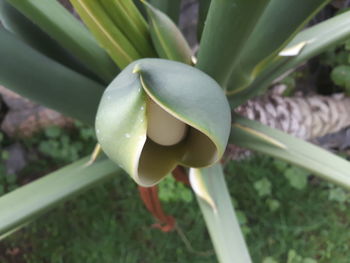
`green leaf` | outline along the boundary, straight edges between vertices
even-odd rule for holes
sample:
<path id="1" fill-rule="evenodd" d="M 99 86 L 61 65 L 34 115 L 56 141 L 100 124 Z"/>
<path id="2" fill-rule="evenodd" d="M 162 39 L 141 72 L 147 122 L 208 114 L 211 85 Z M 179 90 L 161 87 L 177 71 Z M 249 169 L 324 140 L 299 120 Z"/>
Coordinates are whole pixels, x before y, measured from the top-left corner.
<path id="1" fill-rule="evenodd" d="M 288 256 L 287 263 L 298 263 L 302 261 L 302 257 L 299 255 L 297 253 L 294 249 L 288 251 Z"/>
<path id="2" fill-rule="evenodd" d="M 232 97 L 233 105 L 239 105 L 250 98 L 256 95 L 263 90 L 276 79 L 281 76 L 288 73 L 291 70 L 313 57 L 325 51 L 332 46 L 342 43 L 350 37 L 350 10 L 340 15 L 336 16 L 300 32 L 288 45 L 285 49 L 288 49 L 299 46 L 304 43 L 304 45 L 297 55 L 288 57 L 278 57 L 265 68 L 252 84 L 250 87 Z"/>
<path id="3" fill-rule="evenodd" d="M 334 67 L 331 73 L 331 78 L 334 83 L 339 86 L 344 87 L 346 86 L 350 79 L 350 66 L 346 65 L 340 65 L 335 67 Z"/>
<path id="4" fill-rule="evenodd" d="M 164 13 L 171 18 L 174 23 L 177 24 L 179 19 L 181 3 L 181 0 L 149 0 L 150 4 L 160 10 Z"/>
<path id="5" fill-rule="evenodd" d="M 7 233 L 17 229 L 36 218 L 38 216 L 53 208 L 62 202 L 65 201 L 95 185 L 108 179 L 112 179 L 116 174 L 120 174 L 121 170 L 109 160 L 103 159 L 97 161 L 90 166 L 84 166 L 89 159 L 88 157 L 65 167 L 24 186 L 21 187 L 5 195 L 0 198 L 0 236 L 6 235 Z"/>
<path id="6" fill-rule="evenodd" d="M 56 126 L 51 126 L 53 127 L 49 127 L 45 129 L 45 135 L 49 138 L 57 138 L 61 136 L 62 134 L 62 130 L 61 128 Z"/>
<path id="7" fill-rule="evenodd" d="M 71 0 L 71 2 L 82 19 L 86 25 L 90 30 L 100 44 L 107 52 L 117 65 L 122 69 L 128 65 L 129 63 L 142 57 L 136 50 L 132 43 L 129 42 L 129 41 L 117 26 L 115 25 L 99 2 L 94 0 Z"/>
<path id="8" fill-rule="evenodd" d="M 260 16 L 263 12 L 270 0 L 212 0 L 205 25 L 201 40 L 197 67 L 212 77 L 222 86 L 226 84 L 233 68 L 237 62 L 240 53 Z"/>
<path id="9" fill-rule="evenodd" d="M 153 47 L 148 26 L 146 22 L 138 10 L 135 6 L 132 0 L 112 1 L 98 0 L 103 7 L 106 13 L 114 23 L 115 26 L 121 30 L 124 35 L 135 48 L 142 57 L 156 57 L 156 53 Z"/>
<path id="10" fill-rule="evenodd" d="M 287 179 L 292 187 L 297 188 L 295 189 L 301 190 L 305 189 L 307 185 L 307 179 L 308 173 L 305 171 L 299 168 L 295 167 L 291 167 L 287 169 L 286 169 L 284 173 L 284 175 Z"/>
<path id="11" fill-rule="evenodd" d="M 279 201 L 275 199 L 267 199 L 266 202 L 271 212 L 273 212 L 279 209 L 280 207 L 281 206 Z"/>
<path id="12" fill-rule="evenodd" d="M 240 228 L 238 220 L 231 202 L 231 198 L 228 191 L 221 165 L 217 164 L 211 167 L 202 169 L 190 169 L 190 177 L 193 182 L 193 177 L 195 177 L 195 181 L 200 181 L 212 200 L 215 204 L 214 208 L 205 200 L 201 198 L 201 193 L 195 190 L 200 208 L 204 216 L 205 221 L 219 261 L 221 263 L 247 263 L 252 262 L 250 258 L 248 249 L 245 243 L 243 235 Z M 196 186 L 191 185 L 196 190 Z"/>
<path id="13" fill-rule="evenodd" d="M 247 87 L 261 70 L 268 61 L 275 57 L 291 40 L 307 23 L 329 0 L 283 0 L 271 0 L 257 24 L 243 49 L 239 59 L 241 61 L 233 68 L 227 89 L 228 93 L 235 93 Z"/>
<path id="14" fill-rule="evenodd" d="M 100 104 L 96 119 L 96 131 L 99 143 L 109 157 L 123 167 L 133 178 L 136 182 L 144 186 L 150 186 L 157 183 L 179 163 L 192 167 L 202 167 L 210 165 L 218 161 L 224 153 L 230 130 L 230 109 L 225 96 L 215 81 L 207 75 L 191 66 L 177 62 L 160 59 L 143 59 L 134 62 L 124 69 L 105 91 Z M 168 116 L 184 127 L 184 133 L 178 141 L 168 144 L 163 144 L 150 136 L 151 128 L 162 135 L 172 133 L 172 129 L 167 132 L 161 130 L 166 128 L 162 120 L 155 120 L 156 125 L 148 125 L 151 121 L 153 104 Z"/>
<path id="15" fill-rule="evenodd" d="M 273 162 L 274 167 L 280 172 L 283 173 L 287 168 L 288 170 L 288 165 L 289 167 L 288 163 L 285 162 L 278 159 L 274 159 Z"/>
<path id="16" fill-rule="evenodd" d="M 271 190 L 272 186 L 270 181 L 266 178 L 264 178 L 260 180 L 255 182 L 254 185 L 255 190 L 257 191 L 259 196 L 262 197 L 266 196 L 271 195 Z"/>
<path id="17" fill-rule="evenodd" d="M 340 203 L 344 203 L 347 199 L 347 195 L 345 191 L 341 188 L 337 187 L 332 189 L 329 191 L 329 200 L 331 200 L 336 201 Z"/>
<path id="18" fill-rule="evenodd" d="M 159 198 L 161 201 L 168 202 L 175 202 L 182 201 L 188 203 L 192 202 L 193 200 L 193 195 L 191 189 L 185 185 L 181 182 L 176 181 L 174 177 L 172 176 L 167 176 L 158 186 L 158 190 Z"/>
<path id="19" fill-rule="evenodd" d="M 6 29 L 28 44 L 29 45 L 45 55 L 82 74 L 91 78 L 98 79 L 95 75 L 84 66 L 57 42 L 35 25 L 28 19 L 17 10 L 9 4 L 4 0 L 0 0 L 0 18 L 1 22 Z"/>
<path id="20" fill-rule="evenodd" d="M 166 59 L 182 62 L 187 64 L 191 64 L 191 60 L 192 52 L 186 40 L 179 29 L 177 27 L 172 20 L 163 13 L 144 1 L 148 15 L 152 40 L 159 56 Z"/>
<path id="21" fill-rule="evenodd" d="M 93 124 L 97 107 L 103 91 L 103 87 L 95 82 L 71 70 L 41 54 L 17 39 L 11 34 L 0 28 L 0 40 L 1 44 L 0 51 L 0 84 L 24 96 L 48 107 L 54 109 L 74 118 L 81 120 L 89 124 Z"/>
<path id="22" fill-rule="evenodd" d="M 230 141 L 239 146 L 267 154 L 277 158 L 299 166 L 321 177 L 344 187 L 350 189 L 350 162 L 347 161 L 323 149 L 289 135 L 256 122 L 235 115 L 231 133 L 232 135 Z"/>
<path id="23" fill-rule="evenodd" d="M 275 259 L 271 257 L 267 257 L 266 259 L 265 257 L 262 263 L 278 263 Z"/>
<path id="24" fill-rule="evenodd" d="M 33 0 L 6 0 L 45 32 L 58 42 L 65 48 L 70 51 L 71 55 L 76 56 L 84 65 L 103 79 L 108 82 L 118 73 L 118 69 L 108 56 L 103 49 L 101 49 L 90 34 L 80 22 L 74 17 L 57 1 L 50 0 L 42 4 L 41 1 Z"/>

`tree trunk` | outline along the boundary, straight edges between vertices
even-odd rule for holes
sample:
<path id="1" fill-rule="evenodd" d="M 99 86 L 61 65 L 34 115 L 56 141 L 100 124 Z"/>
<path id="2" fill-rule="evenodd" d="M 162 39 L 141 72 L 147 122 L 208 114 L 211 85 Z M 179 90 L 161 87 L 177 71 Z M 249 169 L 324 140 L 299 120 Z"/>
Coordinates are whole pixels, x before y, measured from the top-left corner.
<path id="1" fill-rule="evenodd" d="M 328 134 L 337 132 L 349 126 L 350 126 L 350 98 L 342 95 L 326 96 L 322 96 L 318 95 L 305 97 L 298 96 L 292 97 L 284 97 L 272 94 L 264 96 L 251 100 L 235 109 L 235 112 L 250 119 L 258 121 L 273 128 L 275 128 L 305 140 L 311 140 Z M 249 150 L 237 147 L 237 146 L 230 144 L 227 148 L 225 159 L 230 160 L 230 159 L 237 160 L 245 158 L 251 154 Z"/>
<path id="2" fill-rule="evenodd" d="M 299 96 L 293 97 L 284 97 L 277 95 L 268 95 L 250 101 L 234 110 L 235 112 L 250 119 L 258 121 L 273 128 L 278 129 L 302 139 L 308 140 L 323 136 L 327 134 L 336 132 L 350 125 L 350 98 L 342 95 L 326 96 L 314 95 L 316 96 L 303 97 Z"/>

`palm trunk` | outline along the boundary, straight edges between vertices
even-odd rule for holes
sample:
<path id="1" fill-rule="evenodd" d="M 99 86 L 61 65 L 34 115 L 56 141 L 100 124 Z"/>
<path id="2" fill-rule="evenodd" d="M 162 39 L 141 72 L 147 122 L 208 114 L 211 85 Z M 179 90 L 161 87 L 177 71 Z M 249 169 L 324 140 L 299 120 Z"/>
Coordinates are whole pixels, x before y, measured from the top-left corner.
<path id="1" fill-rule="evenodd" d="M 337 132 L 349 126 L 350 126 L 350 98 L 342 95 L 326 96 L 317 95 L 306 97 L 297 96 L 293 97 L 283 97 L 279 95 L 268 95 L 251 100 L 235 109 L 235 112 L 250 119 L 258 121 L 264 124 L 305 140 L 311 140 L 328 134 Z M 226 158 L 237 160 L 245 158 L 251 154 L 250 150 L 243 149 L 231 144 L 232 145 L 228 145 Z"/>
<path id="2" fill-rule="evenodd" d="M 317 95 L 308 97 L 284 97 L 276 95 L 269 95 L 252 100 L 237 108 L 235 112 L 250 119 L 258 121 L 264 124 L 303 139 L 308 140 L 323 136 L 327 134 L 336 132 L 350 125 L 350 98 L 339 95 L 330 97 Z"/>

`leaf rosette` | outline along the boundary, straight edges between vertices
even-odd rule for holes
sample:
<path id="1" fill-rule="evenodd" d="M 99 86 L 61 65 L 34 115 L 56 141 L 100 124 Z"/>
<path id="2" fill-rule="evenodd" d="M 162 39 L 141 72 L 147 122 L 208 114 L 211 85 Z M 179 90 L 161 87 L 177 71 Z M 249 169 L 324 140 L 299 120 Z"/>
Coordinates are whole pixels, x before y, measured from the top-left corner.
<path id="1" fill-rule="evenodd" d="M 123 169 L 139 184 L 146 187 L 156 184 L 179 164 L 189 167 L 199 168 L 209 166 L 215 163 L 222 157 L 229 137 L 231 118 L 230 108 L 226 98 L 219 85 L 210 77 L 196 68 L 177 62 L 160 59 L 141 59 L 132 63 L 121 72 L 106 89 L 102 97 L 96 117 L 96 132 L 98 140 L 104 152 Z"/>

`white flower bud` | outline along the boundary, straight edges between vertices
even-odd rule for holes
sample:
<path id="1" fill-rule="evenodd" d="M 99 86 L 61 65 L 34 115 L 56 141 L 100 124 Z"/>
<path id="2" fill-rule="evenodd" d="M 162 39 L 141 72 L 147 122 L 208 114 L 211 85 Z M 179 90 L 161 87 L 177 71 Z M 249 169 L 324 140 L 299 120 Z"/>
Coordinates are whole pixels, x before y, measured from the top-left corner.
<path id="1" fill-rule="evenodd" d="M 161 145 L 165 146 L 169 146 L 174 145 L 178 143 L 183 140 L 187 133 L 188 127 L 185 123 L 176 118 L 170 114 L 158 105 L 151 99 L 149 99 L 147 105 L 147 119 L 148 123 L 147 132 L 147 136 L 153 141 Z"/>

